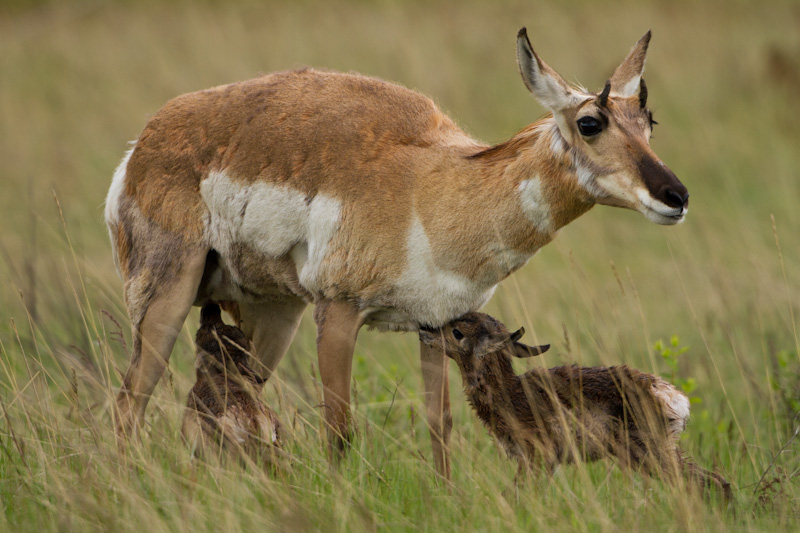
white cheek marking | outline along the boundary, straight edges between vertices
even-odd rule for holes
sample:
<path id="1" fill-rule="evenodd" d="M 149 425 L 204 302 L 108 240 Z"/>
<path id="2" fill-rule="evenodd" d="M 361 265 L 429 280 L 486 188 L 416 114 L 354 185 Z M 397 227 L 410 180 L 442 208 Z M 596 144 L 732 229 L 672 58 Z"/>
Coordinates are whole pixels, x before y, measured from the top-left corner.
<path id="1" fill-rule="evenodd" d="M 530 179 L 523 180 L 518 187 L 522 209 L 525 215 L 541 233 L 549 234 L 553 231 L 554 227 L 550 212 L 549 206 L 543 197 L 541 189 L 541 182 L 538 177 Z"/>
<path id="2" fill-rule="evenodd" d="M 200 192 L 211 213 L 211 218 L 207 226 L 208 239 L 213 247 L 225 255 L 234 243 L 242 243 L 270 257 L 280 257 L 290 252 L 295 262 L 301 284 L 311 291 L 318 289 L 320 268 L 328 250 L 328 244 L 340 226 L 341 205 L 338 200 L 319 194 L 309 201 L 304 194 L 291 188 L 260 182 L 248 186 L 231 181 L 223 172 L 210 172 L 208 178 L 201 183 Z"/>
<path id="3" fill-rule="evenodd" d="M 615 173 L 614 175 L 604 176 L 598 180 L 601 184 L 604 191 L 607 196 L 630 203 L 632 207 L 638 196 L 638 189 L 631 186 L 628 180 L 623 176 Z"/>
<path id="4" fill-rule="evenodd" d="M 549 146 L 553 156 L 559 158 L 565 154 L 567 150 L 567 145 L 554 118 L 551 120 L 544 121 L 536 127 L 536 131 L 542 136 L 546 138 L 549 137 Z"/>
<path id="5" fill-rule="evenodd" d="M 582 164 L 580 162 L 577 157 L 573 156 L 573 165 L 575 168 L 579 185 L 591 195 L 595 198 L 602 198 L 609 195 L 603 189 L 596 182 L 598 178 L 591 170 Z"/>

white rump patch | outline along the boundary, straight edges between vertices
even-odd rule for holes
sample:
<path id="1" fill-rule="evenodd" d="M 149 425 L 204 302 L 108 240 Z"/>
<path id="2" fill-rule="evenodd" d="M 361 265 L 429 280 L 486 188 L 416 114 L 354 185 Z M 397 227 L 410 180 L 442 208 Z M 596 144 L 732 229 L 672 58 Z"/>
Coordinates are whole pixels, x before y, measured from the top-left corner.
<path id="1" fill-rule="evenodd" d="M 241 410 L 230 408 L 219 417 L 218 421 L 222 434 L 232 442 L 240 446 L 244 446 L 251 435 L 243 425 L 240 418 L 246 418 L 239 411 Z"/>
<path id="2" fill-rule="evenodd" d="M 257 421 L 260 433 L 259 437 L 271 444 L 275 445 L 279 444 L 278 440 L 277 427 L 276 423 L 265 411 L 265 406 L 261 406 L 261 411 L 257 417 Z"/>
<path id="3" fill-rule="evenodd" d="M 117 272 L 121 275 L 117 245 L 116 227 L 119 223 L 119 212 L 120 200 L 125 190 L 126 170 L 130 159 L 135 149 L 135 142 L 133 142 L 133 147 L 128 150 L 113 174 L 112 181 L 105 202 L 104 216 L 106 223 L 112 248 L 112 254 Z"/>
<path id="4" fill-rule="evenodd" d="M 665 416 L 670 420 L 669 427 L 670 433 L 673 437 L 677 437 L 684 429 L 690 414 L 690 402 L 686 395 L 664 380 L 660 379 L 653 385 L 653 392 L 656 397 L 661 403 L 664 409 Z"/>
<path id="5" fill-rule="evenodd" d="M 277 258 L 289 253 L 295 262 L 300 283 L 311 291 L 317 290 L 320 284 L 319 275 L 320 266 L 326 256 L 328 243 L 339 228 L 341 205 L 338 200 L 319 194 L 312 198 L 290 187 L 261 182 L 246 184 L 233 182 L 224 172 L 210 172 L 208 178 L 200 184 L 201 194 L 211 214 L 207 229 L 210 245 L 225 255 L 233 244 L 241 243 L 268 256 Z"/>
<path id="6" fill-rule="evenodd" d="M 551 217 L 549 205 L 543 197 L 541 189 L 541 183 L 540 178 L 536 177 L 521 182 L 518 188 L 520 195 L 521 206 L 524 213 L 530 222 L 532 222 L 539 232 L 549 235 L 554 231 L 554 224 Z"/>
<path id="7" fill-rule="evenodd" d="M 104 215 L 107 225 L 117 224 L 119 220 L 119 207 L 120 199 L 124 192 L 125 188 L 125 184 L 126 170 L 130 159 L 135 149 L 135 141 L 134 146 L 128 150 L 120 163 L 117 167 L 113 175 L 112 181 L 106 198 L 105 205 Z M 112 244 L 116 240 L 112 235 Z"/>

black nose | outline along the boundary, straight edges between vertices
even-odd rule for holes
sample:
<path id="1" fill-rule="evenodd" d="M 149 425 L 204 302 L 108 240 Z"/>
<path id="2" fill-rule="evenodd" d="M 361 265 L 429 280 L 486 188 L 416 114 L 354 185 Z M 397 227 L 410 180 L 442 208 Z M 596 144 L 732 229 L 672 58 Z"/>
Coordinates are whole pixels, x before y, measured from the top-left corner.
<path id="1" fill-rule="evenodd" d="M 679 192 L 669 187 L 664 193 L 664 201 L 668 206 L 673 207 L 686 207 L 688 204 L 689 195 L 688 191 L 684 189 L 684 190 Z"/>

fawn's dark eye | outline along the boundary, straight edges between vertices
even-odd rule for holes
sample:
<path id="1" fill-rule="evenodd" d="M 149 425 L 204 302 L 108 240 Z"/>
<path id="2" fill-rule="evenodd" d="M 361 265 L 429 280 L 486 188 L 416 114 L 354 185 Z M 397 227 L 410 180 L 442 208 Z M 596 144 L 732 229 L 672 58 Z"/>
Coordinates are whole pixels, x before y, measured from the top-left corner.
<path id="1" fill-rule="evenodd" d="M 453 336 L 456 340 L 460 340 L 463 339 L 464 335 L 463 334 L 460 330 L 456 329 L 453 329 L 452 332 Z"/>
<path id="2" fill-rule="evenodd" d="M 602 131 L 602 126 L 600 122 L 595 118 L 591 116 L 584 116 L 577 121 L 578 128 L 581 134 L 585 136 L 592 136 L 596 135 Z"/>

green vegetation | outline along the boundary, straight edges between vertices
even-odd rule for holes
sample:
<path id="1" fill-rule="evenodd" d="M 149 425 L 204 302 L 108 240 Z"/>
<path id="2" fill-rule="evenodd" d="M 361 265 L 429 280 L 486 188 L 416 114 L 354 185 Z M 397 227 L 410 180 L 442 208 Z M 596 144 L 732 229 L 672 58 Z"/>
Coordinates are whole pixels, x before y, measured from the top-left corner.
<path id="1" fill-rule="evenodd" d="M 795 2 L 589 2 L 469 1 L 234 2 L 14 1 L 0 5 L 0 428 L 0 531 L 113 531 L 366 530 L 755 530 L 800 531 L 800 438 L 796 438 L 800 403 L 800 245 L 800 119 L 800 10 Z M 436 483 L 420 399 L 421 381 L 415 336 L 361 332 L 354 363 L 356 441 L 343 464 L 331 469 L 321 444 L 313 326 L 308 316 L 265 396 L 291 430 L 289 447 L 298 460 L 292 468 L 273 475 L 250 467 L 192 460 L 179 438 L 179 419 L 191 383 L 196 313 L 187 322 L 147 416 L 148 428 L 142 441 L 119 454 L 111 429 L 109 406 L 127 363 L 130 332 L 102 218 L 102 205 L 113 170 L 150 115 L 176 94 L 305 64 L 378 75 L 429 94 L 468 131 L 489 143 L 503 140 L 542 113 L 515 72 L 514 36 L 526 24 L 536 51 L 565 77 L 597 90 L 639 37 L 652 27 L 653 37 L 646 75 L 657 126 L 652 146 L 691 190 L 691 210 L 683 226 L 659 228 L 635 213 L 600 206 L 571 225 L 524 268 L 501 285 L 487 311 L 554 349 L 525 365 L 625 364 L 666 376 L 697 399 L 682 445 L 701 465 L 717 468 L 733 482 L 736 500 L 729 510 L 694 499 L 683 490 L 600 463 L 560 468 L 554 477 L 539 476 L 514 489 L 515 464 L 504 457 L 468 409 L 452 369 L 454 485 L 449 489 Z"/>

